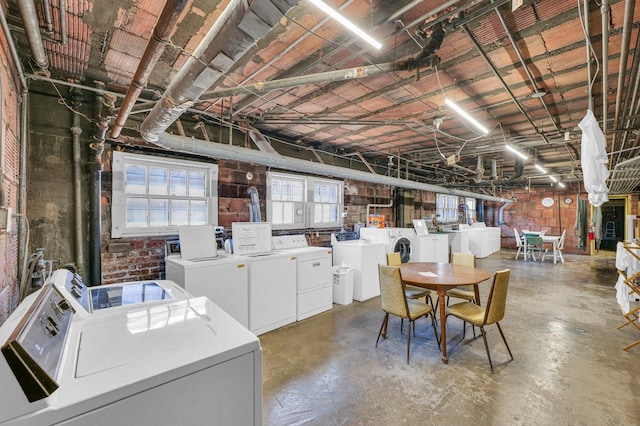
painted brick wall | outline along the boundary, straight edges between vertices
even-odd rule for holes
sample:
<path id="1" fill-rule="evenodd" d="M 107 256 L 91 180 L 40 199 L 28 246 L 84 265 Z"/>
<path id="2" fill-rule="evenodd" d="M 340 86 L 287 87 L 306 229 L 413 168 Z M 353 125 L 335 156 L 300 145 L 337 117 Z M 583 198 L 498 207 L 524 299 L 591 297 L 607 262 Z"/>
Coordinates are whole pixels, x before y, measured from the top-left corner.
<path id="1" fill-rule="evenodd" d="M 0 103 L 1 119 L 0 150 L 2 154 L 0 158 L 0 181 L 2 196 L 0 200 L 1 207 L 10 207 L 17 213 L 18 202 L 20 155 L 19 127 L 20 101 L 20 85 L 9 54 L 4 32 L 0 32 Z M 11 232 L 0 231 L 0 326 L 15 308 L 18 301 L 18 223 L 19 219 L 15 218 L 11 220 L 12 228 Z"/>

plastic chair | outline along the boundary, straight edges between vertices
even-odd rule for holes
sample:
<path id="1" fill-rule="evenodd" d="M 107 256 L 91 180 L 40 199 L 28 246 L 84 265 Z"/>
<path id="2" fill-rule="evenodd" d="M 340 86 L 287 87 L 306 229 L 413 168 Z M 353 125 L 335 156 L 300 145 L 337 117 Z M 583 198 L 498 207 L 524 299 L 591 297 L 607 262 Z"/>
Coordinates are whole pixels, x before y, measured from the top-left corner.
<path id="1" fill-rule="evenodd" d="M 487 302 L 486 307 L 481 307 L 470 302 L 463 302 L 450 306 L 447 315 L 452 315 L 481 329 L 485 347 L 492 373 L 494 370 L 486 337 L 485 326 L 493 324 L 496 324 L 511 358 L 513 361 L 513 357 L 503 332 L 499 323 L 504 317 L 506 305 L 506 299 L 510 273 L 510 269 L 499 271 L 496 272 Z M 465 334 L 463 329 L 463 340 Z"/>
<path id="2" fill-rule="evenodd" d="M 540 262 L 543 262 L 546 256 L 548 249 L 544 245 L 542 238 L 539 234 L 525 234 L 526 246 L 525 259 L 527 259 L 529 254 L 531 254 L 533 260 L 535 261 L 537 260 L 535 254 L 536 252 L 540 254 Z"/>
<path id="3" fill-rule="evenodd" d="M 606 221 L 605 228 L 603 238 L 616 238 L 615 227 L 615 222 L 611 221 L 607 222 Z"/>
<path id="4" fill-rule="evenodd" d="M 514 235 L 516 242 L 517 252 L 515 258 L 515 260 L 517 260 L 520 253 L 524 251 L 524 244 L 522 239 L 515 227 L 514 229 Z M 523 256 L 524 258 L 524 254 L 523 252 Z"/>
<path id="5" fill-rule="evenodd" d="M 435 337 L 440 348 L 440 342 L 438 336 L 432 307 L 426 303 L 415 300 L 410 300 L 405 297 L 405 286 L 401 279 L 399 267 L 379 264 L 379 270 L 381 297 L 381 306 L 385 314 L 376 342 L 376 348 L 380 340 L 380 336 L 386 337 L 389 314 L 394 315 L 404 319 L 408 319 L 407 348 L 407 363 L 409 363 L 411 335 L 411 327 L 418 318 L 430 316 Z"/>

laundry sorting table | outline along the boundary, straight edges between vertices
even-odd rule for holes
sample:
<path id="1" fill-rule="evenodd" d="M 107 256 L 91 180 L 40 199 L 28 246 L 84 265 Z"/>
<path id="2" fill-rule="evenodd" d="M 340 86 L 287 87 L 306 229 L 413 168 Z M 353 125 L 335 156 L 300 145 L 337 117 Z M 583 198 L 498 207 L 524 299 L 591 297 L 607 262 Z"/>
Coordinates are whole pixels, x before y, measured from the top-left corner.
<path id="1" fill-rule="evenodd" d="M 490 273 L 478 268 L 471 267 L 446 263 L 422 262 L 409 263 L 401 264 L 400 269 L 402 280 L 407 284 L 437 291 L 439 300 L 440 312 L 441 340 L 442 359 L 444 363 L 448 362 L 446 347 L 446 313 L 445 296 L 448 289 L 459 286 L 469 285 L 473 285 L 476 301 L 480 302 L 478 284 L 492 277 Z"/>

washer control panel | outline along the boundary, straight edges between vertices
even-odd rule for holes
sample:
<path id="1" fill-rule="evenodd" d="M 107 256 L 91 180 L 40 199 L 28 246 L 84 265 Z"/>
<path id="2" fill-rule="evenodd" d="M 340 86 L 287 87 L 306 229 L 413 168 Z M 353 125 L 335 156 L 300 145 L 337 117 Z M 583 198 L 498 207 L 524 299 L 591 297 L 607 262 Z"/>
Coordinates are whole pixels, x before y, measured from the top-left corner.
<path id="1" fill-rule="evenodd" d="M 30 402 L 47 397 L 58 388 L 57 380 L 58 372 L 72 318 L 75 312 L 67 300 L 51 283 L 46 285 L 1 349 L 4 356 Z"/>

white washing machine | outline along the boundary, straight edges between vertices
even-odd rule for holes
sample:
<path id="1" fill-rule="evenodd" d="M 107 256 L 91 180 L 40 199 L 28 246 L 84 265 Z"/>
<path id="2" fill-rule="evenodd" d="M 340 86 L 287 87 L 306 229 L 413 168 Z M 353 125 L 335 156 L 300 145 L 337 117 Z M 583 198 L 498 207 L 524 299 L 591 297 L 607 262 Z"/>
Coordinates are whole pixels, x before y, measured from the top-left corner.
<path id="1" fill-rule="evenodd" d="M 257 335 L 265 333 L 296 321 L 296 298 L 297 264 L 296 256 L 284 250 L 273 251 L 271 224 L 263 222 L 233 222 L 232 231 L 234 253 L 247 259 L 249 267 L 248 305 L 249 309 L 249 329 Z"/>
<path id="2" fill-rule="evenodd" d="M 272 241 L 274 250 L 284 250 L 296 257 L 297 261 L 296 311 L 296 320 L 300 321 L 322 312 L 332 309 L 333 305 L 332 267 L 332 249 L 325 247 L 315 247 L 309 246 L 304 234 L 294 235 L 273 236 Z"/>
<path id="3" fill-rule="evenodd" d="M 346 261 L 354 271 L 353 294 L 353 299 L 359 301 L 364 301 L 380 295 L 378 264 L 386 264 L 386 258 L 387 246 L 382 243 L 373 243 L 364 239 L 341 241 L 335 238 L 341 234 L 333 234 L 332 240 L 333 266 L 340 266 Z"/>
<path id="4" fill-rule="evenodd" d="M 406 263 L 410 261 L 411 257 L 411 239 L 416 236 L 415 230 L 411 228 L 382 228 L 368 227 L 360 229 L 360 239 L 370 240 L 371 242 L 382 243 L 386 245 L 386 249 L 388 253 L 396 252 L 400 253 L 402 263 Z"/>
<path id="5" fill-rule="evenodd" d="M 249 260 L 242 256 L 217 254 L 219 255 L 211 260 L 194 261 L 183 259 L 179 253 L 170 255 L 165 258 L 165 267 L 167 279 L 175 282 L 194 296 L 205 296 L 222 308 L 245 327 L 249 329 Z"/>
<path id="6" fill-rule="evenodd" d="M 177 285 L 167 281 L 144 281 L 86 288 L 79 277 L 66 270 L 57 270 L 42 288 L 26 298 L 0 328 L 2 351 L 0 358 L 0 381 L 3 391 L 0 400 L 0 424 L 33 426 L 57 424 L 74 425 L 152 424 L 161 425 L 190 424 L 261 424 L 262 357 L 259 339 L 207 298 L 193 297 Z"/>

